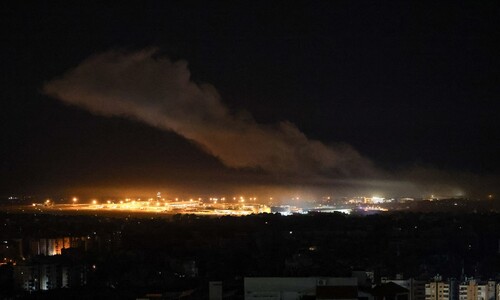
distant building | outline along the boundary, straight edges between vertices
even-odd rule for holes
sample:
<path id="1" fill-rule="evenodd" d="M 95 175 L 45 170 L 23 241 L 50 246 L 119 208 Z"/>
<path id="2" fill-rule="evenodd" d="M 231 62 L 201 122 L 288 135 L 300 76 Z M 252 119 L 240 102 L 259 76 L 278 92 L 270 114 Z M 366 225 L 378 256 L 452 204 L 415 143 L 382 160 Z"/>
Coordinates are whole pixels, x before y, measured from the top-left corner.
<path id="1" fill-rule="evenodd" d="M 51 257 L 40 257 L 35 260 L 27 261 L 18 264 L 13 267 L 14 275 L 14 282 L 17 287 L 27 291 L 51 290 L 52 289 L 70 287 L 76 287 L 85 285 L 87 280 L 87 269 L 84 265 L 67 260 L 65 257 L 57 256 L 53 256 Z"/>
<path id="2" fill-rule="evenodd" d="M 209 284 L 209 300 L 222 300 L 223 296 L 222 283 L 221 281 L 210 281 Z"/>
<path id="3" fill-rule="evenodd" d="M 357 278 L 312 277 L 244 277 L 244 299 L 249 300 L 282 300 L 317 299 L 358 300 L 358 295 Z"/>
<path id="4" fill-rule="evenodd" d="M 23 264 L 14 266 L 14 278 L 16 286 L 26 291 L 30 291 L 47 290 L 54 289 L 62 286 L 62 276 L 58 276 L 61 271 L 56 264 L 45 263 L 47 264 Z"/>
<path id="5" fill-rule="evenodd" d="M 87 239 L 84 237 L 60 237 L 58 238 L 44 238 L 30 239 L 28 243 L 29 243 L 29 254 L 34 256 L 37 255 L 43 255 L 48 256 L 57 255 L 61 254 L 63 249 L 72 248 L 86 247 Z"/>
<path id="6" fill-rule="evenodd" d="M 383 283 L 376 286 L 372 289 L 372 293 L 374 300 L 409 300 L 409 290 L 393 282 L 389 282 L 387 283 Z"/>
<path id="7" fill-rule="evenodd" d="M 351 276 L 357 278 L 357 282 L 359 287 L 362 287 L 371 288 L 374 282 L 374 272 L 370 271 L 353 271 Z"/>
<path id="8" fill-rule="evenodd" d="M 451 287 L 449 283 L 447 283 L 440 281 L 436 281 L 428 283 L 425 286 L 425 299 L 428 300 L 451 300 Z"/>
<path id="9" fill-rule="evenodd" d="M 392 282 L 397 284 L 409 290 L 409 300 L 424 300 L 426 299 L 425 292 L 425 286 L 426 282 L 421 280 L 417 280 L 412 278 L 408 279 L 402 279 L 402 275 L 401 278 L 391 279 L 385 278 L 381 278 L 381 283 L 385 283 Z"/>
<path id="10" fill-rule="evenodd" d="M 49 256 L 60 255 L 65 249 L 76 248 L 82 249 L 86 251 L 92 251 L 107 252 L 114 251 L 120 248 L 121 242 L 121 231 L 116 231 L 111 233 L 102 235 L 98 235 L 95 233 L 92 235 L 85 236 L 38 238 L 30 238 L 25 241 L 27 247 L 25 248 L 24 255 L 26 257 L 33 257 L 38 255 Z"/>
<path id="11" fill-rule="evenodd" d="M 497 290 L 496 292 L 497 285 L 495 281 L 491 281 L 480 283 L 473 279 L 472 279 L 459 285 L 459 300 L 495 300 L 497 296 Z"/>

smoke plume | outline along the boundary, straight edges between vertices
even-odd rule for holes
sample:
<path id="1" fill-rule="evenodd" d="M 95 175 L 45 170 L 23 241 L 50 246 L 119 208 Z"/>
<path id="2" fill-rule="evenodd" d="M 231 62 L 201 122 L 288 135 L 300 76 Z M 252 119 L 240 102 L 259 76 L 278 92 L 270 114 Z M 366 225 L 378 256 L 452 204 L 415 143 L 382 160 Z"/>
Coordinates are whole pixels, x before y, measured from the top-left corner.
<path id="1" fill-rule="evenodd" d="M 347 145 L 328 146 L 318 141 L 310 139 L 290 122 L 282 122 L 273 125 L 260 124 L 250 118 L 232 112 L 223 104 L 217 91 L 212 85 L 193 83 L 186 61 L 171 61 L 164 57 L 159 57 L 155 48 L 133 53 L 111 51 L 91 57 L 59 78 L 52 80 L 44 85 L 43 92 L 57 98 L 66 103 L 86 109 L 96 114 L 107 116 L 122 116 L 134 119 L 159 128 L 172 131 L 192 141 L 205 151 L 216 157 L 227 167 L 261 169 L 267 172 L 279 174 L 315 176 L 327 178 L 372 176 L 375 172 L 371 162 Z"/>

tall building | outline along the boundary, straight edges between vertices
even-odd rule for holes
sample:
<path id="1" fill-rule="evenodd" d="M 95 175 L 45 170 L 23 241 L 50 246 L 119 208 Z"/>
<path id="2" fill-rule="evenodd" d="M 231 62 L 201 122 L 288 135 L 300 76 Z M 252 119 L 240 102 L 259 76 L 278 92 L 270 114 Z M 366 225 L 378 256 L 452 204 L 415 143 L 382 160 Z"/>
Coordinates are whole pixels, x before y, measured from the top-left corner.
<path id="1" fill-rule="evenodd" d="M 39 257 L 35 260 L 25 261 L 17 264 L 13 267 L 14 275 L 14 282 L 16 286 L 24 290 L 29 291 L 49 290 L 59 288 L 79 287 L 85 285 L 87 281 L 87 275 L 88 271 L 86 266 L 77 261 L 72 261 L 60 256 L 47 256 L 43 257 Z"/>
<path id="2" fill-rule="evenodd" d="M 440 281 L 436 281 L 428 283 L 425 286 L 425 299 L 428 300 L 451 300 L 451 287 L 449 283 L 447 283 Z"/>
<path id="3" fill-rule="evenodd" d="M 85 237 L 60 237 L 56 238 L 38 238 L 29 240 L 29 255 L 33 256 L 40 255 L 51 256 L 56 255 L 60 255 L 63 249 L 72 248 L 85 247 L 88 242 Z"/>
<path id="4" fill-rule="evenodd" d="M 60 273 L 60 269 L 57 264 L 46 263 L 44 264 L 19 264 L 14 267 L 14 277 L 16 285 L 24 290 L 29 291 L 48 290 L 56 288 L 62 286 L 62 281 L 58 275 Z"/>
<path id="5" fill-rule="evenodd" d="M 497 296 L 496 287 L 496 282 L 492 281 L 484 282 L 485 283 L 480 283 L 473 279 L 470 280 L 459 285 L 459 300 L 495 300 Z"/>

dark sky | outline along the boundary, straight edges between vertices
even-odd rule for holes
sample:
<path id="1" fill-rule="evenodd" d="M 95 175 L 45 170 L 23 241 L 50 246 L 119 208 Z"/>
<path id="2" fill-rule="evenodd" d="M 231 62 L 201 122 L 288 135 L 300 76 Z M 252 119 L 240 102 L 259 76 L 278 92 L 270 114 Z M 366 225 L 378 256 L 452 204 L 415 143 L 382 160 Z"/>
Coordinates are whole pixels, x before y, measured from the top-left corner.
<path id="1" fill-rule="evenodd" d="M 265 1 L 225 4 L 180 4 L 142 1 L 132 5 L 93 2 L 59 3 L 37 1 L 29 4 L 12 1 L 1 8 L 2 46 L 1 132 L 0 195 L 58 192 L 67 193 L 79 189 L 108 190 L 110 194 L 123 188 L 201 193 L 237 190 L 239 186 L 313 188 L 318 186 L 334 194 L 343 181 L 349 188 L 356 188 L 351 176 L 335 174 L 336 184 L 319 183 L 304 176 L 273 174 L 261 168 L 235 168 L 215 157 L 180 134 L 153 127 L 140 120 L 113 116 L 96 115 L 78 107 L 69 105 L 42 93 L 43 85 L 76 67 L 89 57 L 114 50 L 132 53 L 156 46 L 158 57 L 187 61 L 193 83 L 210 83 L 216 88 L 224 105 L 232 114 L 245 115 L 264 127 L 288 120 L 310 139 L 329 145 L 348 144 L 384 174 L 355 176 L 356 180 L 392 180 L 404 173 L 409 181 L 429 176 L 451 182 L 474 181 L 474 192 L 480 196 L 498 188 L 500 141 L 497 103 L 500 93 L 498 70 L 500 70 L 500 10 L 497 1 L 440 4 L 406 3 L 382 4 L 378 2 L 328 1 L 295 5 Z M 384 187 L 373 187 L 377 191 L 384 191 Z"/>

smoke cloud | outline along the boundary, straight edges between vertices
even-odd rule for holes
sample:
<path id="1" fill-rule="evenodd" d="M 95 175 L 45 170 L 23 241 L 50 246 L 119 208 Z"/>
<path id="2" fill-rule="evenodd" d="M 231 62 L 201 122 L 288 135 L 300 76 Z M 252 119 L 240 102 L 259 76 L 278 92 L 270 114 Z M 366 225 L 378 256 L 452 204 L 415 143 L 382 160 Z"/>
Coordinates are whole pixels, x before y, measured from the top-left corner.
<path id="1" fill-rule="evenodd" d="M 66 103 L 86 109 L 96 114 L 107 116 L 122 116 L 134 119 L 164 130 L 173 131 L 198 145 L 203 150 L 218 158 L 225 165 L 232 168 L 245 168 L 260 169 L 270 173 L 297 176 L 311 176 L 320 178 L 361 177 L 369 177 L 377 173 L 371 162 L 347 145 L 328 146 L 318 141 L 310 139 L 290 122 L 281 122 L 277 124 L 260 124 L 247 116 L 243 117 L 229 110 L 222 102 L 217 90 L 210 84 L 199 84 L 192 81 L 186 61 L 171 61 L 167 58 L 158 56 L 155 48 L 132 53 L 111 51 L 91 57 L 59 78 L 52 80 L 44 85 L 43 92 Z"/>

